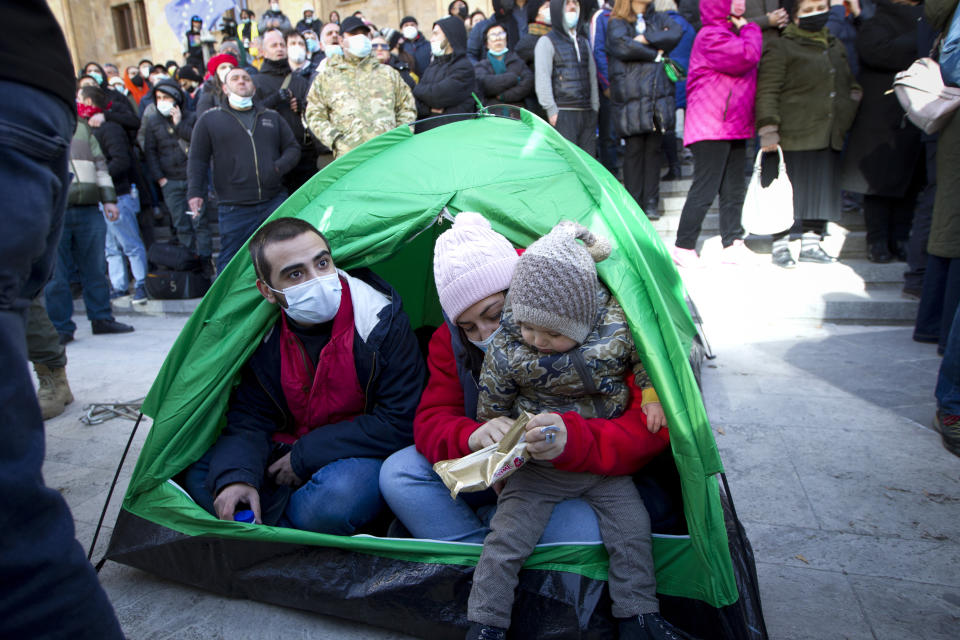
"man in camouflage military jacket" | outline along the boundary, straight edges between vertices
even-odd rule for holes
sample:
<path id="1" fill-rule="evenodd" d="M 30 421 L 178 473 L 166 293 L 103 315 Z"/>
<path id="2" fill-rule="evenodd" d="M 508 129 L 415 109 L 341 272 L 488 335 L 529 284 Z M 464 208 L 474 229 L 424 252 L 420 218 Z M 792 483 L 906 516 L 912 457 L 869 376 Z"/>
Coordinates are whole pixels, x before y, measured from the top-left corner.
<path id="1" fill-rule="evenodd" d="M 390 66 L 381 64 L 371 50 L 368 27 L 358 19 L 352 17 L 345 20 L 341 26 L 344 35 L 343 54 L 329 56 L 325 68 L 318 72 L 308 95 L 305 116 L 306 122 L 313 135 L 333 151 L 335 157 L 339 157 L 370 139 L 406 123 L 416 121 L 416 106 L 412 93 L 398 72 Z"/>

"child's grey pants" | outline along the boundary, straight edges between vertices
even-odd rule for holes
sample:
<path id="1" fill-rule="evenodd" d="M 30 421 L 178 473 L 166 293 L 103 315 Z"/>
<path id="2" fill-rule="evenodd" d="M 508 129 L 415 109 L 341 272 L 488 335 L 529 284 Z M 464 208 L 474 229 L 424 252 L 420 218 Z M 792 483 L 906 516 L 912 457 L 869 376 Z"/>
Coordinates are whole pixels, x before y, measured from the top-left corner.
<path id="1" fill-rule="evenodd" d="M 589 503 L 596 513 L 602 538 L 609 555 L 609 590 L 613 604 L 613 617 L 624 618 L 658 611 L 649 515 L 630 476 L 602 476 L 589 473 L 566 472 L 538 464 L 527 464 L 509 477 L 499 498 L 496 512 L 491 522 L 491 531 L 485 539 L 468 602 L 468 620 L 486 625 L 509 628 L 519 569 L 533 550 L 543 531 L 555 504 L 567 498 L 581 498 Z"/>

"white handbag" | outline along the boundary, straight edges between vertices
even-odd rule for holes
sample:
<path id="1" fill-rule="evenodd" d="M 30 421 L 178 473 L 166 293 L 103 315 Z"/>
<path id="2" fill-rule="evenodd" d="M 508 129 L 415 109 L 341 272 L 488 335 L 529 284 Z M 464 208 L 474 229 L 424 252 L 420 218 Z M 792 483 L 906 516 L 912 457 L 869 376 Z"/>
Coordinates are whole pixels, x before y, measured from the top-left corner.
<path id="1" fill-rule="evenodd" d="M 960 88 L 944 85 L 940 67 L 932 58 L 922 58 L 917 60 L 907 69 L 896 74 L 892 89 L 904 110 L 908 119 L 927 134 L 931 134 L 943 129 L 960 106 Z"/>
<path id="2" fill-rule="evenodd" d="M 793 189 L 787 174 L 782 150 L 778 145 L 777 150 L 779 158 L 778 174 L 771 184 L 764 188 L 761 183 L 761 163 L 763 152 L 758 151 L 743 207 L 741 224 L 748 233 L 756 235 L 772 235 L 789 229 L 794 224 L 793 199 Z"/>

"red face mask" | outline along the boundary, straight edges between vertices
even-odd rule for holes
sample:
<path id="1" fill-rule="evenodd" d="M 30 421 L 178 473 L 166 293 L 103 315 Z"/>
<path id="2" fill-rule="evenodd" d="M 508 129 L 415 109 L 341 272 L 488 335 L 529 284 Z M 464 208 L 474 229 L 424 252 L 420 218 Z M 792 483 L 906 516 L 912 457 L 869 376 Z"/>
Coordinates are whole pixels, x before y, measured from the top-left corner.
<path id="1" fill-rule="evenodd" d="M 98 107 L 91 105 L 86 105 L 77 101 L 77 110 L 79 118 L 87 119 L 94 115 L 98 113 L 102 113 L 102 109 Z"/>

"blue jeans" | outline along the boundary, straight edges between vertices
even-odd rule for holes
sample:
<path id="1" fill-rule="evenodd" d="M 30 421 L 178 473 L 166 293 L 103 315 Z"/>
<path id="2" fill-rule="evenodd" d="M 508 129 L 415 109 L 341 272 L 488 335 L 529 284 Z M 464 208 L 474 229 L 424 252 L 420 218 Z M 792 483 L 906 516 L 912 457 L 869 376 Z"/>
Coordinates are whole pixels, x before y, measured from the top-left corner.
<path id="1" fill-rule="evenodd" d="M 287 195 L 285 191 L 282 192 L 267 201 L 253 205 L 220 205 L 218 211 L 221 246 L 217 261 L 217 274 L 221 273 L 232 258 L 257 229 L 286 199 Z"/>
<path id="2" fill-rule="evenodd" d="M 111 284 L 116 292 L 126 293 L 130 287 L 124 262 L 124 256 L 128 257 L 136 288 L 144 285 L 147 271 L 147 261 L 146 250 L 140 236 L 137 215 L 140 207 L 137 188 L 133 185 L 130 193 L 118 196 L 119 215 L 117 221 L 107 221 L 106 242 L 105 252 Z"/>
<path id="3" fill-rule="evenodd" d="M 461 493 L 454 501 L 450 497 L 450 493 L 425 457 L 416 450 L 414 445 L 393 454 L 384 461 L 380 474 L 380 490 L 389 507 L 414 537 L 436 540 L 481 543 L 489 532 L 489 524 L 496 510 L 497 495 L 491 490 L 478 493 Z M 592 508 L 584 500 L 572 499 L 557 503 L 540 539 L 539 544 L 560 543 L 601 543 L 601 538 L 596 516 Z"/>
<path id="4" fill-rule="evenodd" d="M 69 283 L 68 265 L 72 263 L 79 270 L 87 316 L 89 320 L 112 319 L 106 275 L 105 243 L 106 233 L 106 220 L 96 205 L 69 206 L 65 213 L 63 231 L 58 247 L 58 257 L 53 278 L 45 289 L 47 311 L 51 320 L 60 334 L 73 334 L 77 325 L 72 321 L 73 303 Z"/>
<path id="5" fill-rule="evenodd" d="M 940 368 L 935 392 L 938 408 L 943 414 L 954 415 L 960 415 L 960 307 L 958 307 L 953 319 Z"/>
<path id="6" fill-rule="evenodd" d="M 383 460 L 368 458 L 347 458 L 333 461 L 315 472 L 307 482 L 292 492 L 281 486 L 278 490 L 261 488 L 262 521 L 268 524 L 336 535 L 351 535 L 378 515 L 384 506 L 377 484 Z M 215 515 L 214 499 L 206 485 L 210 455 L 210 451 L 188 469 L 184 478 L 185 489 L 202 508 Z"/>
<path id="7" fill-rule="evenodd" d="M 44 427 L 27 363 L 25 315 L 31 300 L 39 294 L 52 271 L 61 230 L 69 181 L 69 146 L 76 120 L 71 106 L 49 92 L 14 82 L 0 80 L 0 192 L 4 197 L 4 213 L 0 218 L 0 369 L 4 375 L 0 391 L 0 419 L 4 432 L 0 455 L 0 597 L 0 637 L 56 637 L 112 639 L 123 637 L 111 606 L 75 536 L 73 519 L 61 494 L 43 483 L 41 468 L 44 457 Z"/>

